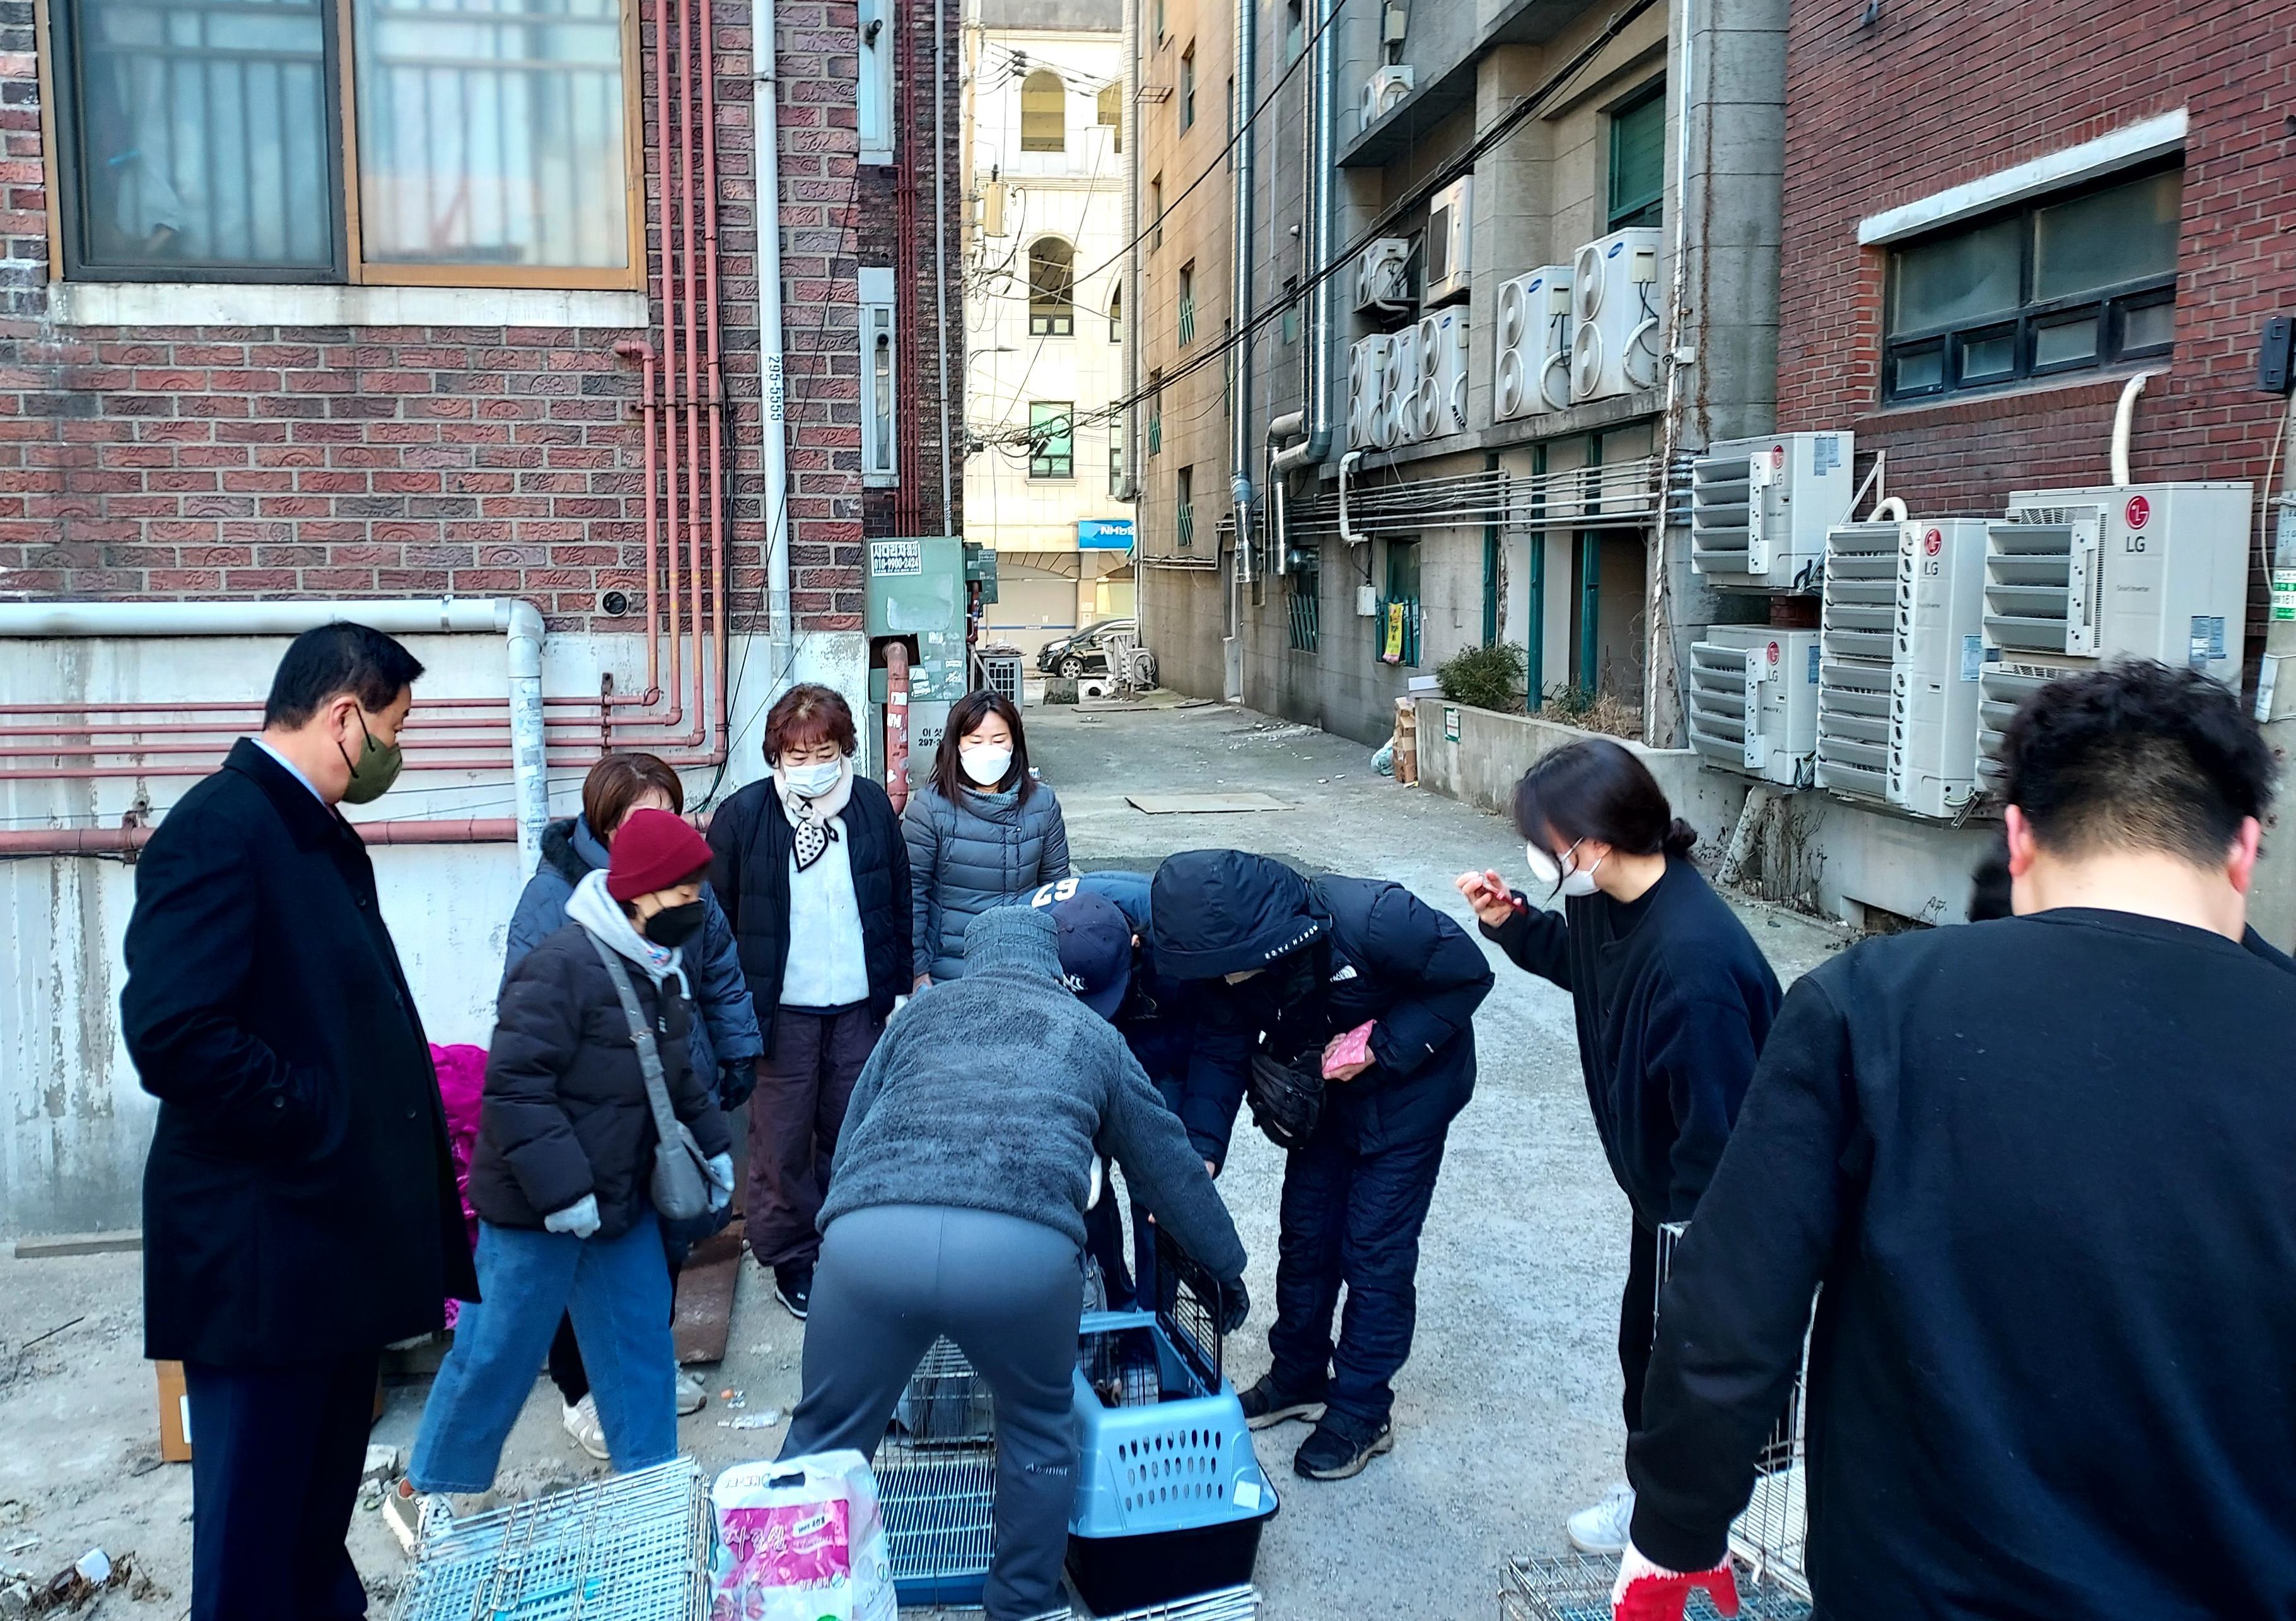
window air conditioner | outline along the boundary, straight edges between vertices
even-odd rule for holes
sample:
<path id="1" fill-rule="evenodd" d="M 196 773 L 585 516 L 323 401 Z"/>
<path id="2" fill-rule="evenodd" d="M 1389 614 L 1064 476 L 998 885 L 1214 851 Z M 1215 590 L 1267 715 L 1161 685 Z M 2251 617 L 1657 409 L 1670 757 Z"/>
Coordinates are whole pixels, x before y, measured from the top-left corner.
<path id="1" fill-rule="evenodd" d="M 1820 632 L 1753 626 L 1715 626 L 1691 650 L 1688 728 L 1692 745 L 1710 765 L 1791 786 L 1808 786 L 1816 743 Z"/>
<path id="2" fill-rule="evenodd" d="M 1570 402 L 1570 325 L 1572 267 L 1554 264 L 1501 284 L 1497 300 L 1493 404 L 1494 420 L 1505 420 L 1566 407 Z"/>
<path id="3" fill-rule="evenodd" d="M 1815 778 L 1818 786 L 1849 798 L 1894 806 L 1917 816 L 1952 819 L 1973 798 L 1987 520 L 1958 518 L 1851 523 L 1833 528 L 1826 537 Z"/>
<path id="4" fill-rule="evenodd" d="M 1655 301 L 1660 232 L 1655 227 L 1629 227 L 1587 244 L 1574 257 L 1571 399 L 1580 402 L 1652 388 L 1660 378 L 1660 324 Z"/>
<path id="5" fill-rule="evenodd" d="M 1414 70 L 1406 65 L 1389 65 L 1375 70 L 1366 81 L 1362 95 L 1360 110 L 1360 130 L 1367 131 L 1390 113 L 1409 95 L 1414 85 Z"/>
<path id="6" fill-rule="evenodd" d="M 1387 376 L 1387 413 L 1390 427 L 1389 448 L 1419 441 L 1419 417 L 1416 406 L 1422 364 L 1421 332 L 1416 323 L 1393 334 L 1391 354 Z"/>
<path id="7" fill-rule="evenodd" d="M 2236 687 L 2242 675 L 2253 491 L 2249 483 L 2224 482 L 2164 483 L 2012 493 L 2005 518 L 1987 523 L 1977 774 L 1983 782 L 1997 778 L 2001 731 L 2020 704 L 2042 684 L 2125 656 L 2189 666 Z"/>
<path id="8" fill-rule="evenodd" d="M 1355 308 L 1358 312 L 1374 313 L 1410 305 L 1411 300 L 1408 270 L 1412 246 L 1406 238 L 1385 237 L 1374 240 L 1359 256 L 1355 278 Z"/>
<path id="9" fill-rule="evenodd" d="M 1350 351 L 1349 408 L 1349 444 L 1356 449 L 1386 448 L 1392 443 L 1388 414 L 1388 374 L 1394 341 L 1388 334 L 1374 334 L 1357 341 Z"/>
<path id="10" fill-rule="evenodd" d="M 1691 554 L 1693 569 L 1716 585 L 1779 592 L 1816 590 L 1824 568 L 1826 531 L 1846 521 L 1855 492 L 1850 469 L 1854 448 L 1851 432 L 1793 432 L 1715 444 L 1692 459 Z"/>
<path id="11" fill-rule="evenodd" d="M 1435 193 L 1431 203 L 1426 235 L 1425 302 L 1446 302 L 1468 295 L 1472 264 L 1472 236 L 1473 202 L 1473 177 L 1469 174 Z"/>
<path id="12" fill-rule="evenodd" d="M 1419 379 L 1414 404 L 1415 437 L 1423 441 L 1464 431 L 1466 424 L 1468 323 L 1466 309 L 1454 307 L 1430 314 L 1418 322 Z"/>

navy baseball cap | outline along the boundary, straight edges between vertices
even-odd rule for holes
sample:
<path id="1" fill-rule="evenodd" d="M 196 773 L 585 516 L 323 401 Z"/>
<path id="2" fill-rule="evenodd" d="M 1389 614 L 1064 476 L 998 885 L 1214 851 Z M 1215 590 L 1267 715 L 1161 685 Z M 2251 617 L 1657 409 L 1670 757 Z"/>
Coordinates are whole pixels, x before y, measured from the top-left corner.
<path id="1" fill-rule="evenodd" d="M 1085 891 L 1053 906 L 1062 969 L 1068 986 L 1084 1004 L 1103 1018 L 1113 1019 L 1128 990 L 1134 950 L 1131 925 L 1119 906 L 1103 895 Z"/>

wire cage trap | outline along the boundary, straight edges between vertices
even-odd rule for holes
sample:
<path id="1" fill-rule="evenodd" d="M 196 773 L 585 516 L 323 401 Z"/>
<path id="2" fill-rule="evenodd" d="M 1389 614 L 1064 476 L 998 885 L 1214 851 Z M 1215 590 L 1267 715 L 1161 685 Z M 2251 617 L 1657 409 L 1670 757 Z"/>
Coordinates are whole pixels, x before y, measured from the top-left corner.
<path id="1" fill-rule="evenodd" d="M 953 1343 L 942 1338 L 930 1349 L 912 1377 L 873 1461 L 897 1593 L 904 1605 L 978 1603 L 993 1552 L 996 1464 L 993 1403 L 986 1383 Z"/>
<path id="2" fill-rule="evenodd" d="M 398 1621 L 574 1621 L 578 1617 L 613 1617 L 615 1621 L 703 1621 L 708 1610 L 707 1555 L 712 1531 L 704 1477 L 693 1461 L 682 1459 L 453 1522 L 422 1543 L 395 1613 Z"/>
<path id="3" fill-rule="evenodd" d="M 1255 1588 L 1249 1585 L 1237 1585 L 1167 1603 L 1158 1604 L 1103 1617 L 1101 1621 L 1256 1621 L 1262 1597 Z"/>
<path id="4" fill-rule="evenodd" d="M 1571 1555 L 1513 1559 L 1503 1567 L 1500 1599 L 1501 1621 L 1612 1621 L 1611 1590 L 1620 1571 L 1616 1556 Z M 1742 1568 L 1739 1571 L 1740 1621 L 1808 1621 L 1813 1609 L 1806 1597 L 1788 1592 L 1774 1583 L 1760 1580 Z M 1723 1621 L 1719 1612 L 1703 1590 L 1693 1590 L 1685 1611 L 1685 1621 Z"/>

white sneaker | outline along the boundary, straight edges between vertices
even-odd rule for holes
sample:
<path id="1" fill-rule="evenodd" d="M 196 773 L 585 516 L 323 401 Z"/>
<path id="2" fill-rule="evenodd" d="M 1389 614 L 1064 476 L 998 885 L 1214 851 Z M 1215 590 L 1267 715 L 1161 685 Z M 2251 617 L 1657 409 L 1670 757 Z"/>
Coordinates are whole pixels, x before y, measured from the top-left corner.
<path id="1" fill-rule="evenodd" d="M 676 1411 L 680 1417 L 690 1416 L 701 1411 L 707 1402 L 706 1386 L 697 1376 L 680 1370 L 676 1377 Z"/>
<path id="2" fill-rule="evenodd" d="M 1636 1493 L 1630 1486 L 1616 1486 L 1598 1503 L 1569 1517 L 1568 1532 L 1571 1543 L 1581 1551 L 1591 1554 L 1620 1554 L 1628 1547 Z"/>
<path id="3" fill-rule="evenodd" d="M 386 1488 L 381 1507 L 382 1517 L 406 1552 L 412 1556 L 427 1538 L 451 1526 L 451 1515 L 446 1493 L 417 1493 L 407 1478 L 400 1477 Z"/>
<path id="4" fill-rule="evenodd" d="M 594 1395 L 586 1395 L 579 1402 L 562 1409 L 562 1422 L 566 1432 L 586 1453 L 601 1461 L 611 1461 L 611 1455 L 597 1413 Z"/>

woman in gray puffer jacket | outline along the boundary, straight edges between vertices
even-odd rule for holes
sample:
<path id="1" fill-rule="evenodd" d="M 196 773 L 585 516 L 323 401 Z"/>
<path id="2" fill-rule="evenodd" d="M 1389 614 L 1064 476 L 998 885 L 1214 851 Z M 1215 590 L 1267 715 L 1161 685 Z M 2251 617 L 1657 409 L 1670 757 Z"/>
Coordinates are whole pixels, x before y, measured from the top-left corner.
<path id="1" fill-rule="evenodd" d="M 1070 875 L 1069 846 L 1062 813 L 1052 789 L 1031 777 L 1021 714 L 1009 699 L 981 690 L 954 704 L 931 770 L 931 785 L 911 797 L 903 819 L 911 868 L 914 988 L 963 975 L 964 931 L 975 916 Z"/>

